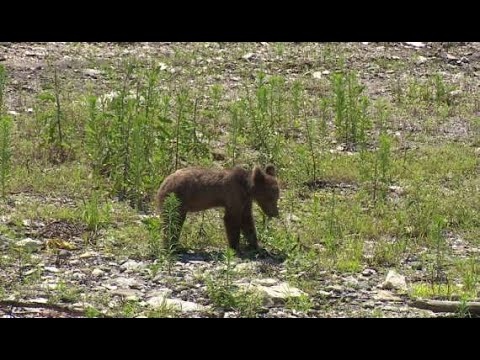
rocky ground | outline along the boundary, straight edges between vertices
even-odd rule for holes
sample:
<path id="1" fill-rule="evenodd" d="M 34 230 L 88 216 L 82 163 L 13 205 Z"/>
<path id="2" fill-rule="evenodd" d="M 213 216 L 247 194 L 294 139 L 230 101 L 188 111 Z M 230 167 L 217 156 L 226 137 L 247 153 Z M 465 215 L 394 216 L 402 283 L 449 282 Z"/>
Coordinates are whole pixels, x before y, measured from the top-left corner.
<path id="1" fill-rule="evenodd" d="M 249 316 L 248 306 L 254 307 L 256 317 L 421 317 L 452 316 L 452 313 L 438 313 L 413 307 L 408 291 L 411 283 L 428 278 L 430 274 L 417 257 L 407 258 L 400 271 L 408 276 L 400 275 L 395 269 L 366 267 L 359 273 L 349 274 L 328 270 L 317 272 L 314 281 L 316 285 L 314 290 L 307 293 L 290 284 L 285 263 L 273 256 L 234 258 L 230 267 L 233 289 L 251 289 L 258 296 L 239 310 L 215 306 L 207 289 L 209 278 L 223 286 L 225 279 L 222 274 L 228 269 L 223 254 L 213 249 L 202 252 L 188 250 L 166 264 L 160 260 L 136 259 L 117 255 L 85 244 L 85 240 L 80 237 L 84 230 L 82 225 L 59 221 L 47 223 L 26 221 L 23 225 L 28 237 L 15 242 L 0 234 L 0 246 L 3 253 L 0 274 L 7 287 L 9 281 L 23 285 L 6 293 L 0 303 L 0 316 L 5 317 L 50 317 L 121 316 L 230 317 Z M 450 243 L 457 256 L 467 257 L 479 253 L 479 249 L 457 239 Z M 1 221 L 8 224 L 8 215 L 3 215 Z M 301 279 L 303 274 L 299 273 L 295 276 Z M 55 199 L 45 199 L 51 203 Z"/>
<path id="2" fill-rule="evenodd" d="M 33 252 L 27 263 L 17 262 L 0 271 L 3 278 L 27 277 L 36 273 L 42 280 L 30 288 L 28 292 L 6 294 L 5 300 L 0 303 L 0 314 L 4 317 L 74 317 L 85 316 L 85 309 L 92 308 L 101 309 L 98 316 L 111 316 L 112 311 L 128 317 L 129 309 L 124 307 L 130 302 L 146 309 L 166 308 L 177 316 L 194 317 L 238 317 L 238 312 L 215 308 L 207 294 L 207 287 L 204 280 L 206 274 L 215 274 L 225 269 L 226 265 L 215 252 L 198 253 L 188 252 L 180 256 L 166 269 L 159 269 L 154 265 L 159 262 L 122 258 L 92 250 L 59 250 L 54 254 L 45 249 L 47 241 L 38 235 L 35 239 L 27 238 L 16 243 L 17 247 L 29 248 Z M 284 265 L 271 257 L 262 259 L 235 259 L 232 268 L 234 285 L 254 290 L 260 295 L 261 303 L 260 317 L 423 317 L 436 316 L 433 312 L 410 307 L 405 277 L 392 270 L 365 268 L 361 273 L 347 276 L 329 271 L 320 272 L 317 279 L 319 291 L 306 297 L 311 301 L 304 310 L 301 301 L 295 304 L 295 299 L 300 299 L 307 294 L 286 282 Z M 6 239 L 2 237 L 4 252 L 7 245 Z M 49 226 L 45 224 L 35 224 L 41 229 Z M 80 245 L 82 240 L 75 238 Z M 55 224 L 58 230 L 60 224 Z"/>

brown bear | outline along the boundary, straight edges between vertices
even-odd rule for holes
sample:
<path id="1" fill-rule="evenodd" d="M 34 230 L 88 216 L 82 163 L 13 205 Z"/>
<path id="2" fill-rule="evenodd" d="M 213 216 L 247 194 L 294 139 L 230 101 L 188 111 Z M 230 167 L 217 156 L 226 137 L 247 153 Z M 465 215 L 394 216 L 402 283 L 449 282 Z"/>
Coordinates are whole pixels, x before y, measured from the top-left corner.
<path id="1" fill-rule="evenodd" d="M 229 245 L 233 249 L 239 252 L 240 231 L 248 241 L 250 249 L 258 249 L 258 242 L 252 212 L 252 203 L 254 199 L 266 215 L 270 217 L 278 217 L 279 213 L 277 205 L 279 197 L 279 186 L 277 181 L 275 167 L 269 164 L 263 171 L 258 165 L 251 172 L 238 166 L 228 170 L 199 168 L 194 167 L 181 169 L 168 176 L 159 188 L 156 199 L 159 212 L 162 212 L 162 205 L 169 194 L 174 193 L 179 201 L 177 230 L 170 242 L 176 244 L 179 238 L 182 226 L 188 212 L 197 212 L 212 208 L 221 207 L 225 208 L 224 222 Z"/>

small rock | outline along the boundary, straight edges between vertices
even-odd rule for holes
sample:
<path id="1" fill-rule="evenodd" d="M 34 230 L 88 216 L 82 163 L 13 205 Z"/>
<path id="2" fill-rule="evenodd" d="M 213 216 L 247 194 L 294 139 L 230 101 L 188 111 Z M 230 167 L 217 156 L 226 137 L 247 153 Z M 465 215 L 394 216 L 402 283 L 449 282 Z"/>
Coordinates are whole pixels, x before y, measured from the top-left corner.
<path id="1" fill-rule="evenodd" d="M 139 262 L 132 260 L 128 260 L 120 266 L 121 271 L 135 271 L 145 267 L 145 264 L 143 262 Z"/>
<path id="2" fill-rule="evenodd" d="M 369 309 L 369 308 L 373 308 L 375 307 L 375 303 L 372 301 L 368 301 L 364 303 L 363 302 L 362 307 Z"/>
<path id="3" fill-rule="evenodd" d="M 306 295 L 306 293 L 297 288 L 291 286 L 286 283 L 282 283 L 274 286 L 262 286 L 260 285 L 256 286 L 256 291 L 260 292 L 264 297 L 263 301 L 264 305 L 269 306 L 273 306 L 281 304 L 284 304 L 287 299 L 290 298 Z"/>
<path id="4" fill-rule="evenodd" d="M 206 308 L 204 306 L 193 302 L 185 301 L 184 301 L 180 299 L 167 299 L 166 302 L 167 306 L 177 308 L 181 311 L 183 312 L 200 311 L 204 310 Z"/>
<path id="5" fill-rule="evenodd" d="M 77 302 L 73 304 L 72 304 L 71 308 L 73 309 L 71 310 L 82 311 L 83 311 L 90 308 L 94 309 L 96 307 L 91 304 L 87 302 Z M 101 311 L 101 313 L 106 313 L 103 311 Z"/>
<path id="6" fill-rule="evenodd" d="M 327 291 L 331 291 L 335 292 L 340 293 L 344 291 L 344 287 L 340 285 L 329 285 L 331 286 L 327 286 L 326 289 Z"/>
<path id="7" fill-rule="evenodd" d="M 36 299 L 31 299 L 30 302 L 40 304 L 46 304 L 48 303 L 48 299 L 44 298 L 34 298 Z"/>
<path id="8" fill-rule="evenodd" d="M 173 292 L 171 289 L 167 288 L 161 288 L 163 289 L 158 289 L 150 291 L 146 294 L 146 298 L 163 297 L 169 297 L 172 293 Z"/>
<path id="9" fill-rule="evenodd" d="M 56 283 L 44 283 L 43 285 L 42 283 L 42 288 L 50 290 L 54 290 L 58 288 L 58 284 Z"/>
<path id="10" fill-rule="evenodd" d="M 377 274 L 375 273 L 377 272 L 373 269 L 370 269 L 368 268 L 362 271 L 362 273 L 363 276 L 369 276 Z"/>
<path id="11" fill-rule="evenodd" d="M 359 281 L 355 278 L 353 276 L 349 276 L 349 277 L 344 278 L 344 280 L 347 286 L 352 287 L 357 287 L 359 285 Z"/>
<path id="12" fill-rule="evenodd" d="M 159 62 L 158 65 L 161 71 L 167 70 L 168 68 L 168 67 L 165 63 L 161 62 Z"/>
<path id="13" fill-rule="evenodd" d="M 131 289 L 116 289 L 111 292 L 112 295 L 122 296 L 125 300 L 130 301 L 136 301 L 140 300 L 141 296 L 142 295 L 140 291 Z"/>
<path id="14" fill-rule="evenodd" d="M 448 61 L 457 61 L 458 59 L 458 58 L 448 53 L 447 52 L 445 56 Z"/>
<path id="15" fill-rule="evenodd" d="M 19 113 L 13 110 L 9 111 L 7 111 L 7 114 L 14 116 L 20 115 L 19 114 Z"/>
<path id="16" fill-rule="evenodd" d="M 85 69 L 84 71 L 83 69 L 83 74 L 87 76 L 89 76 L 93 78 L 97 78 L 98 76 L 102 74 L 102 71 L 94 69 Z"/>
<path id="17" fill-rule="evenodd" d="M 109 290 L 114 290 L 118 289 L 118 286 L 114 285 L 104 284 L 100 285 L 104 288 L 105 288 Z"/>
<path id="18" fill-rule="evenodd" d="M 121 277 L 117 277 L 119 278 L 113 279 L 110 283 L 111 285 L 115 285 L 121 288 L 134 288 L 139 289 L 143 287 L 143 283 L 142 285 L 138 280 L 131 278 Z"/>
<path id="19" fill-rule="evenodd" d="M 386 280 L 382 283 L 381 287 L 386 290 L 395 289 L 405 291 L 408 289 L 406 283 L 405 276 L 402 275 L 398 273 L 394 270 L 390 270 L 387 275 Z"/>
<path id="20" fill-rule="evenodd" d="M 317 79 L 321 79 L 322 77 L 322 73 L 321 71 L 317 71 L 312 74 L 313 78 Z"/>
<path id="21" fill-rule="evenodd" d="M 98 268 L 96 268 L 92 271 L 91 275 L 95 277 L 100 277 L 106 273 L 102 270 Z"/>
<path id="22" fill-rule="evenodd" d="M 331 297 L 332 295 L 332 293 L 330 292 L 325 291 L 321 290 L 320 290 L 316 293 L 321 297 Z"/>
<path id="23" fill-rule="evenodd" d="M 43 242 L 39 240 L 35 240 L 30 238 L 27 238 L 16 242 L 15 244 L 16 246 L 24 248 L 31 251 L 38 251 L 44 244 Z"/>
<path id="24" fill-rule="evenodd" d="M 31 269 L 25 272 L 24 275 L 24 276 L 28 276 L 33 274 L 37 272 L 39 270 L 36 268 L 32 268 L 34 269 Z"/>
<path id="25" fill-rule="evenodd" d="M 277 279 L 271 278 L 265 278 L 261 279 L 256 279 L 252 281 L 252 284 L 264 286 L 271 286 L 277 284 L 279 281 Z"/>
<path id="26" fill-rule="evenodd" d="M 454 90 L 449 92 L 449 95 L 452 97 L 457 97 L 462 94 L 462 90 L 458 89 L 459 90 Z"/>
<path id="27" fill-rule="evenodd" d="M 183 312 L 200 311 L 204 310 L 205 308 L 204 306 L 197 304 L 193 302 L 185 301 L 178 299 L 169 299 L 165 297 L 161 296 L 155 296 L 157 297 L 150 298 L 147 302 L 147 304 L 154 308 L 163 307 L 161 306 L 166 306 L 170 308 L 174 308 Z"/>
<path id="28" fill-rule="evenodd" d="M 240 264 L 236 265 L 235 270 L 239 272 L 254 272 L 257 270 L 257 266 L 256 263 L 252 262 L 245 262 L 243 263 L 238 263 Z"/>
<path id="29" fill-rule="evenodd" d="M 405 44 L 406 44 L 413 47 L 417 48 L 421 48 L 425 47 L 425 44 L 422 42 L 405 42 Z"/>
<path id="30" fill-rule="evenodd" d="M 85 279 L 87 275 L 84 273 L 79 271 L 72 273 L 72 278 L 77 280 L 81 280 Z"/>
<path id="31" fill-rule="evenodd" d="M 88 251 L 84 253 L 79 255 L 79 259 L 80 257 L 81 259 L 93 257 L 98 255 L 98 253 L 92 251 Z"/>
<path id="32" fill-rule="evenodd" d="M 48 272 L 54 273 L 58 273 L 61 271 L 58 268 L 54 267 L 45 267 L 44 270 Z"/>
<path id="33" fill-rule="evenodd" d="M 380 290 L 373 295 L 373 299 L 379 301 L 402 301 L 402 299 L 400 297 L 396 296 L 391 292 L 386 290 Z"/>
<path id="34" fill-rule="evenodd" d="M 299 222 L 300 220 L 301 219 L 297 216 L 291 213 L 288 213 L 286 216 L 286 221 L 289 222 Z"/>
<path id="35" fill-rule="evenodd" d="M 427 62 L 428 59 L 426 57 L 422 56 L 418 56 L 417 61 L 416 59 L 416 64 L 419 65 L 423 64 L 423 63 Z"/>
<path id="36" fill-rule="evenodd" d="M 241 57 L 245 60 L 248 60 L 252 59 L 255 55 L 254 53 L 248 53 L 243 56 Z"/>
<path id="37" fill-rule="evenodd" d="M 148 305 L 154 308 L 158 308 L 164 306 L 166 306 L 167 302 L 166 304 L 167 299 L 166 296 L 161 295 L 159 296 L 154 296 L 150 298 L 146 301 Z"/>

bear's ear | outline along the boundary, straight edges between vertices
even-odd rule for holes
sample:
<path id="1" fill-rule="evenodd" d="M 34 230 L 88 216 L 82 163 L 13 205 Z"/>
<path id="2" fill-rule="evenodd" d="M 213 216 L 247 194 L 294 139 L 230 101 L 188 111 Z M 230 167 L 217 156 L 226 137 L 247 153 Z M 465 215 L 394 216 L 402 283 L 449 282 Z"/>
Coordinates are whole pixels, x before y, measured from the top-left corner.
<path id="1" fill-rule="evenodd" d="M 264 181 L 265 179 L 265 174 L 262 169 L 258 166 L 255 166 L 253 170 L 253 179 L 254 183 L 260 183 Z"/>
<path id="2" fill-rule="evenodd" d="M 268 165 L 267 165 L 265 170 L 268 175 L 275 177 L 276 175 L 276 170 L 274 166 L 275 165 L 270 164 Z"/>

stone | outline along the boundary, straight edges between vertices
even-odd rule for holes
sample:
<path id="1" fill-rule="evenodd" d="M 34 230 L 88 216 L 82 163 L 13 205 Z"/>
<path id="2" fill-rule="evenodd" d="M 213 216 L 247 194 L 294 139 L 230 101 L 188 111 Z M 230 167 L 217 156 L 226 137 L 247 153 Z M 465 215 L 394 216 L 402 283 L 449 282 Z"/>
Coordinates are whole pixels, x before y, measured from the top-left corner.
<path id="1" fill-rule="evenodd" d="M 114 285 L 119 287 L 122 288 L 134 288 L 139 289 L 143 287 L 143 284 L 138 281 L 138 280 L 131 278 L 121 277 L 117 277 L 119 278 L 113 279 L 110 283 L 110 285 Z"/>
<path id="2" fill-rule="evenodd" d="M 375 273 L 377 272 L 373 269 L 367 268 L 362 271 L 362 275 L 367 277 L 373 275 L 377 274 Z"/>
<path id="3" fill-rule="evenodd" d="M 244 263 L 240 263 L 234 267 L 237 272 L 254 272 L 257 270 L 257 266 L 256 263 L 252 262 L 242 262 Z"/>
<path id="4" fill-rule="evenodd" d="M 125 300 L 130 301 L 136 301 L 140 300 L 142 294 L 139 290 L 127 289 L 114 289 L 116 290 L 112 290 L 111 294 L 123 297 Z"/>
<path id="5" fill-rule="evenodd" d="M 344 291 L 344 287 L 340 285 L 329 285 L 331 286 L 327 286 L 326 289 L 327 291 L 331 291 L 335 292 L 340 293 Z"/>
<path id="6" fill-rule="evenodd" d="M 172 293 L 173 292 L 171 289 L 167 288 L 163 288 L 161 289 L 157 289 L 149 291 L 146 295 L 146 298 L 163 297 L 169 297 Z"/>
<path id="7" fill-rule="evenodd" d="M 46 304 L 48 303 L 48 299 L 44 298 L 33 298 L 35 299 L 31 299 L 30 302 L 38 304 Z"/>
<path id="8" fill-rule="evenodd" d="M 332 293 L 330 292 L 325 291 L 321 290 L 320 290 L 316 293 L 321 297 L 331 297 L 332 295 Z"/>
<path id="9" fill-rule="evenodd" d="M 147 300 L 147 304 L 154 308 L 165 306 L 179 310 L 183 312 L 200 311 L 204 310 L 205 307 L 196 303 L 182 300 L 180 299 L 169 299 L 163 296 L 156 296 Z"/>
<path id="10" fill-rule="evenodd" d="M 390 270 L 387 275 L 385 281 L 383 282 L 381 286 L 383 289 L 390 290 L 394 289 L 403 291 L 407 291 L 408 288 L 406 282 L 405 277 L 394 270 Z"/>
<path id="11" fill-rule="evenodd" d="M 19 247 L 32 251 L 38 251 L 44 244 L 43 242 L 39 240 L 35 240 L 30 238 L 27 238 L 16 242 L 15 244 L 18 248 Z"/>
<path id="12" fill-rule="evenodd" d="M 373 295 L 373 299 L 379 301 L 391 301 L 398 302 L 402 301 L 402 299 L 391 292 L 387 290 L 380 290 Z"/>
<path id="13" fill-rule="evenodd" d="M 428 59 L 426 57 L 422 56 L 418 56 L 417 61 L 416 59 L 416 64 L 419 65 L 423 64 L 423 63 L 427 62 Z"/>
<path id="14" fill-rule="evenodd" d="M 82 259 L 93 257 L 98 255 L 98 253 L 91 251 L 86 251 L 86 252 L 79 255 L 79 258 Z"/>
<path id="15" fill-rule="evenodd" d="M 452 97 L 457 97 L 462 94 L 462 90 L 458 89 L 459 90 L 454 90 L 449 92 L 449 95 Z"/>
<path id="16" fill-rule="evenodd" d="M 291 286 L 286 283 L 282 283 L 272 286 L 267 286 L 257 285 L 254 290 L 259 293 L 263 296 L 263 301 L 264 305 L 268 306 L 272 306 L 284 304 L 288 298 L 293 298 L 307 295 L 304 292 L 297 288 Z"/>
<path id="17" fill-rule="evenodd" d="M 277 279 L 271 278 L 265 278 L 261 279 L 256 279 L 252 281 L 252 284 L 264 286 L 271 286 L 277 284 L 279 281 Z"/>
<path id="18" fill-rule="evenodd" d="M 102 270 L 98 268 L 96 268 L 92 271 L 91 275 L 95 277 L 100 277 L 106 273 Z"/>
<path id="19" fill-rule="evenodd" d="M 406 44 L 415 48 L 422 48 L 426 46 L 425 43 L 421 42 L 407 42 L 404 44 Z"/>
<path id="20" fill-rule="evenodd" d="M 102 74 L 102 71 L 94 69 L 85 69 L 84 71 L 83 69 L 83 74 L 87 76 L 89 76 L 93 78 L 97 78 L 98 76 Z"/>
<path id="21" fill-rule="evenodd" d="M 166 302 L 167 306 L 171 307 L 176 308 L 183 312 L 200 311 L 204 310 L 206 308 L 205 307 L 199 304 L 192 302 L 186 301 L 179 299 L 166 299 Z"/>
<path id="22" fill-rule="evenodd" d="M 344 279 L 344 280 L 347 286 L 355 288 L 358 287 L 359 283 L 359 281 L 355 278 L 353 276 L 349 276 L 345 278 Z"/>
<path id="23" fill-rule="evenodd" d="M 128 260 L 120 266 L 121 271 L 125 271 L 129 272 L 136 271 L 145 267 L 145 265 L 143 262 L 139 262 L 132 260 Z"/>

